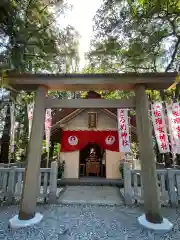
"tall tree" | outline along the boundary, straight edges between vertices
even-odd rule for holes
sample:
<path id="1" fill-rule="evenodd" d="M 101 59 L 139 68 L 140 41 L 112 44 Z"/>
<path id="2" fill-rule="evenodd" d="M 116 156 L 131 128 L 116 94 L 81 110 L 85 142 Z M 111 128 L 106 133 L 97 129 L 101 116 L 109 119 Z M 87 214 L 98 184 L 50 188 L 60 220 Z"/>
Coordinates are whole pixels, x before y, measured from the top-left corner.
<path id="1" fill-rule="evenodd" d="M 180 59 L 180 5 L 178 0 L 165 0 L 159 1 L 153 0 L 149 2 L 148 0 L 123 0 L 119 1 L 115 0 L 104 0 L 103 4 L 97 12 L 94 21 L 95 38 L 92 42 L 92 50 L 89 55 L 90 59 L 102 58 L 101 62 L 106 61 L 111 69 L 117 71 L 134 71 L 138 72 L 147 71 L 168 71 L 177 70 L 177 66 Z"/>
<path id="2" fill-rule="evenodd" d="M 14 69 L 19 72 L 26 71 L 33 71 L 35 72 L 39 70 L 51 70 L 52 66 L 49 61 L 54 59 L 54 57 L 60 53 L 57 42 L 58 40 L 60 29 L 55 26 L 55 15 L 50 9 L 50 5 L 42 0 L 26 0 L 24 1 L 10 0 L 7 5 L 7 0 L 2 1 L 0 11 L 2 12 L 1 21 L 0 27 L 1 27 L 0 35 L 1 41 L 1 45 L 3 49 L 3 56 L 10 61 L 8 63 L 10 69 Z M 63 0 L 56 11 L 62 12 L 64 9 Z"/>
<path id="3" fill-rule="evenodd" d="M 0 70 L 9 69 L 14 70 L 17 72 L 63 72 L 78 71 L 78 33 L 70 26 L 62 28 L 56 23 L 56 19 L 61 13 L 62 15 L 67 8 L 66 1 L 60 0 L 51 1 L 37 0 L 2 0 L 0 4 Z M 17 145 L 19 149 L 23 149 L 25 151 L 26 148 L 28 128 L 27 123 L 27 114 L 26 107 L 30 96 L 32 101 L 32 96 L 23 92 L 17 95 L 18 102 L 16 107 L 17 119 L 19 123 L 20 131 L 18 135 Z M 10 132 L 10 118 L 6 117 L 5 127 L 3 134 L 3 139 L 9 139 Z M 4 145 L 2 140 L 2 145 L 1 152 L 7 152 L 9 151 L 2 146 L 9 146 L 9 140 L 8 140 L 8 144 Z M 8 154 L 3 158 L 8 160 Z M 65 58 L 66 54 L 69 56 Z M 62 95 L 60 93 L 56 95 Z"/>
<path id="4" fill-rule="evenodd" d="M 101 68 L 108 72 L 151 72 L 162 71 L 166 72 L 171 71 L 177 71 L 180 60 L 180 2 L 177 0 L 164 0 L 160 1 L 154 0 L 150 1 L 146 0 L 104 0 L 102 5 L 98 10 L 94 19 L 94 30 L 95 36 L 91 43 L 91 50 L 87 56 L 89 60 L 90 66 L 97 69 Z M 167 92 L 161 91 L 160 93 L 156 91 L 148 92 L 151 99 L 155 100 L 160 99 L 165 100 L 170 97 L 180 98 L 179 89 L 179 84 L 174 91 Z M 109 97 L 118 97 L 121 93 L 117 91 L 109 94 Z"/>

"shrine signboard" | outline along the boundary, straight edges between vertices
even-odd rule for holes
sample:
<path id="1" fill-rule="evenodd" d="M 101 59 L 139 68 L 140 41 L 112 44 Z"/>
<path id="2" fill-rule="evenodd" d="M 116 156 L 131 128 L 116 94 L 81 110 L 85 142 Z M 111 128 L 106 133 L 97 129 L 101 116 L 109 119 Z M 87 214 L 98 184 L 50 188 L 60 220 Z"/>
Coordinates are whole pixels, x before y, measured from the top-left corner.
<path id="1" fill-rule="evenodd" d="M 89 128 L 96 128 L 97 126 L 97 113 L 95 112 L 89 112 L 88 115 L 88 124 Z"/>

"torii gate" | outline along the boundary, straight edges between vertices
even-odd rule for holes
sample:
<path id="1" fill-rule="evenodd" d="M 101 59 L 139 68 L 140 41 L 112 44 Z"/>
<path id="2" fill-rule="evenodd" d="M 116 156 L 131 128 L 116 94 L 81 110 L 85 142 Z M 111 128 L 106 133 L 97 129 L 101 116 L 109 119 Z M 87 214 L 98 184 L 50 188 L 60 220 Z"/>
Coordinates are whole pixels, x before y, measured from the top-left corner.
<path id="1" fill-rule="evenodd" d="M 148 115 L 149 105 L 148 98 L 145 92 L 146 89 L 157 90 L 166 89 L 172 86 L 177 75 L 176 71 L 171 73 L 144 73 L 106 74 L 62 74 L 56 75 L 52 74 L 48 75 L 42 74 L 14 74 L 12 73 L 6 74 L 5 80 L 7 85 L 15 90 L 36 91 L 36 95 L 32 128 L 28 151 L 27 164 L 25 174 L 24 185 L 19 214 L 18 219 L 20 225 L 24 222 L 39 222 L 36 218 L 36 206 L 38 190 L 38 183 L 40 171 L 40 164 L 42 143 L 44 128 L 45 109 L 48 108 L 104 108 L 136 108 L 136 114 L 137 133 L 140 147 L 140 156 L 144 197 L 144 208 L 145 214 L 139 218 L 139 222 L 144 226 L 154 229 L 171 229 L 172 225 L 167 219 L 163 219 L 161 214 L 160 199 L 158 190 L 156 169 L 153 150 L 152 139 L 152 127 Z M 128 100 L 115 100 L 93 99 L 82 99 L 72 100 L 64 99 L 62 100 L 46 97 L 48 90 L 67 90 L 72 91 L 85 90 L 133 90 L 135 93 L 135 97 Z"/>

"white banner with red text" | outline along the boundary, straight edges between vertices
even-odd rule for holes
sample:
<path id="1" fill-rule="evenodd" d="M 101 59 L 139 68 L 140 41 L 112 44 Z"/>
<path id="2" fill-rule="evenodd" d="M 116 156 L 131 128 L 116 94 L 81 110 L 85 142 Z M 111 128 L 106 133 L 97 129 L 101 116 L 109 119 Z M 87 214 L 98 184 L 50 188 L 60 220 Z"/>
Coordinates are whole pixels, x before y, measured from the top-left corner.
<path id="1" fill-rule="evenodd" d="M 50 140 L 51 130 L 52 122 L 51 109 L 46 109 L 45 122 L 45 128 L 46 144 L 46 152 L 49 153 Z"/>
<path id="2" fill-rule="evenodd" d="M 174 103 L 170 104 L 166 104 L 167 113 L 168 119 L 168 124 L 170 137 L 171 145 L 171 152 L 175 154 L 180 154 L 180 107 L 179 103 Z"/>
<path id="3" fill-rule="evenodd" d="M 122 152 L 126 153 L 131 152 L 130 141 L 129 127 L 128 114 L 128 109 L 117 109 L 118 126 L 118 130 L 119 144 L 119 151 Z"/>
<path id="4" fill-rule="evenodd" d="M 159 149 L 160 153 L 166 153 L 170 151 L 169 146 L 169 144 L 167 132 L 167 127 L 165 121 L 165 115 L 163 109 L 162 103 L 160 102 L 156 102 L 152 104 L 151 105 L 152 115 L 152 119 L 155 135 Z"/>
<path id="5" fill-rule="evenodd" d="M 10 107 L 10 113 L 11 123 L 10 138 L 10 143 L 11 147 L 10 152 L 12 153 L 14 152 L 15 138 L 16 125 L 15 118 L 15 105 L 13 102 Z"/>
<path id="6" fill-rule="evenodd" d="M 29 131 L 28 138 L 30 138 L 31 131 L 32 125 L 33 115 L 34 107 L 34 103 L 31 103 L 27 105 L 27 109 L 29 124 Z"/>

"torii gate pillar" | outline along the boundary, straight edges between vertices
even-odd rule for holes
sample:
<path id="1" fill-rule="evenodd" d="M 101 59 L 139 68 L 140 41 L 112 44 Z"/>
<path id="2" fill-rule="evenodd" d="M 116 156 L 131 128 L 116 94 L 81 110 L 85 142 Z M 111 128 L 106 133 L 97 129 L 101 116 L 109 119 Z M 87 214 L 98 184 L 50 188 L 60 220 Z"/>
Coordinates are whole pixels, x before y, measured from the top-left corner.
<path id="1" fill-rule="evenodd" d="M 36 95 L 34 110 L 32 128 L 28 149 L 27 164 L 25 171 L 24 184 L 20 207 L 19 216 L 17 215 L 9 221 L 12 228 L 17 228 L 30 225 L 38 222 L 42 219 L 42 215 L 40 213 L 36 213 L 36 207 L 39 184 L 40 169 L 40 165 L 42 148 L 42 142 L 44 131 L 45 107 L 45 99 L 47 91 L 47 88 L 43 86 L 39 86 L 37 90 Z"/>
<path id="2" fill-rule="evenodd" d="M 173 226 L 168 220 L 163 218 L 161 214 L 161 210 L 160 201 L 159 191 L 157 181 L 156 165 L 155 164 L 153 147 L 152 138 L 152 126 L 150 122 L 148 111 L 149 111 L 149 103 L 148 98 L 145 92 L 145 86 L 141 85 L 137 85 L 135 90 L 136 108 L 136 121 L 137 131 L 139 143 L 140 156 L 141 168 L 142 180 L 143 188 L 144 202 L 144 206 L 145 214 L 138 218 L 139 223 L 145 227 L 156 230 L 158 229 L 165 230 L 170 230 Z"/>

